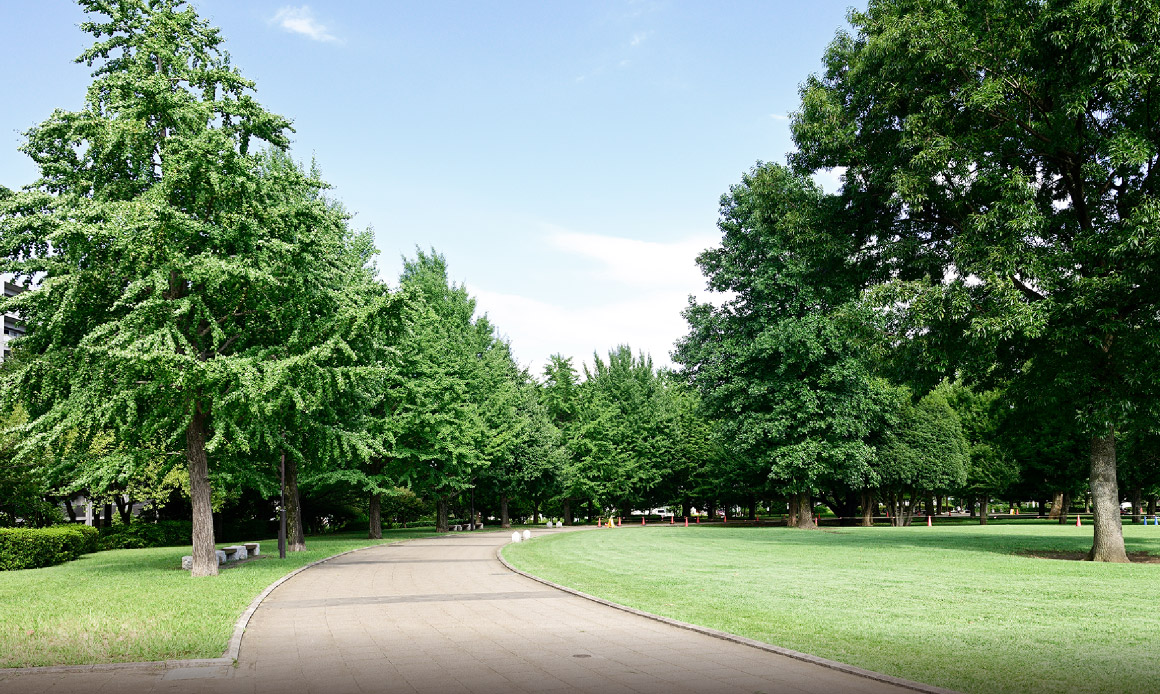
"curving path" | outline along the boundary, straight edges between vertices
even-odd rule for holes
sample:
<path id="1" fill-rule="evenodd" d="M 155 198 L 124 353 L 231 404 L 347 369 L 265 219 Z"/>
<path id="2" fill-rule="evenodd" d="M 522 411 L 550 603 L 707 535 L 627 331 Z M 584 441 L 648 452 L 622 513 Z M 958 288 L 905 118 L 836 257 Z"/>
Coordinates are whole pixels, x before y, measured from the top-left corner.
<path id="1" fill-rule="evenodd" d="M 723 692 L 864 693 L 908 692 L 912 689 L 873 680 L 672 626 L 565 593 L 509 571 L 496 558 L 496 550 L 511 537 L 504 533 L 466 533 L 368 549 L 343 556 L 298 574 L 273 591 L 255 612 L 242 639 L 238 667 L 120 668 L 0 675 L 0 692 L 246 692 L 314 692 L 332 694 L 375 692 L 495 694 L 510 692 L 703 694 Z"/>

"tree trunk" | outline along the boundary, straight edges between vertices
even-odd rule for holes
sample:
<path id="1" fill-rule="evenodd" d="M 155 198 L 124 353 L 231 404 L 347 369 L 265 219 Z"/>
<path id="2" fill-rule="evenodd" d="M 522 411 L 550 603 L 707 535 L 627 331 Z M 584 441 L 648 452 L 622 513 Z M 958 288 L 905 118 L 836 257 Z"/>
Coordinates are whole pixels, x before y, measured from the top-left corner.
<path id="1" fill-rule="evenodd" d="M 1056 519 L 1058 520 L 1063 510 L 1063 491 L 1055 491 L 1052 498 L 1051 507 L 1047 517 L 1050 519 Z"/>
<path id="2" fill-rule="evenodd" d="M 77 520 L 77 516 L 76 511 L 72 504 L 71 499 L 65 498 L 63 501 L 66 511 L 69 518 L 70 522 L 75 523 Z"/>
<path id="3" fill-rule="evenodd" d="M 300 497 L 297 482 L 297 464 L 292 456 L 287 456 L 286 461 L 287 550 L 291 552 L 299 552 L 306 550 Z"/>
<path id="4" fill-rule="evenodd" d="M 1059 510 L 1058 521 L 1059 524 L 1066 524 L 1067 522 L 1071 501 L 1071 495 L 1067 492 L 1063 492 Z"/>
<path id="5" fill-rule="evenodd" d="M 788 511 L 786 521 L 787 527 L 797 527 L 799 512 L 799 498 L 795 493 L 788 496 Z"/>
<path id="6" fill-rule="evenodd" d="M 194 404 L 194 413 L 187 428 L 186 443 L 186 455 L 190 481 L 190 489 L 192 508 L 192 577 L 213 576 L 218 574 L 218 563 L 215 549 L 211 489 L 208 473 L 208 461 L 205 448 L 207 427 L 205 414 Z"/>
<path id="7" fill-rule="evenodd" d="M 686 498 L 682 503 L 682 513 L 684 518 L 689 518 L 692 514 L 692 504 L 691 500 Z"/>
<path id="8" fill-rule="evenodd" d="M 797 495 L 799 509 L 797 523 L 796 527 L 800 529 L 810 529 L 814 527 L 813 519 L 812 515 L 813 509 L 811 494 L 808 492 L 802 492 Z"/>
<path id="9" fill-rule="evenodd" d="M 1087 560 L 1096 561 L 1124 563 L 1128 562 L 1123 539 L 1116 472 L 1115 438 L 1114 429 L 1109 425 L 1106 436 L 1093 437 L 1091 444 L 1091 458 L 1090 487 L 1094 508 L 1093 529 L 1093 545 Z"/>
<path id="10" fill-rule="evenodd" d="M 369 520 L 368 535 L 368 539 L 382 539 L 381 497 L 381 494 L 376 492 L 370 495 L 368 516 Z"/>
<path id="11" fill-rule="evenodd" d="M 449 532 L 449 521 L 448 517 L 449 511 L 449 502 L 445 497 L 439 497 L 436 502 L 436 532 L 441 533 Z"/>
<path id="12" fill-rule="evenodd" d="M 113 498 L 115 504 L 122 523 L 126 525 L 130 524 L 132 520 L 132 502 L 128 496 L 117 494 Z"/>
<path id="13" fill-rule="evenodd" d="M 1136 487 L 1132 492 L 1132 496 L 1131 500 L 1132 504 L 1132 524 L 1140 524 L 1143 511 L 1143 499 L 1142 488 Z"/>
<path id="14" fill-rule="evenodd" d="M 716 501 L 712 500 L 707 502 L 708 521 L 715 521 L 717 508 L 716 505 Z"/>
<path id="15" fill-rule="evenodd" d="M 538 500 L 533 501 L 533 525 L 538 525 L 540 521 L 540 504 Z"/>
<path id="16" fill-rule="evenodd" d="M 563 525 L 568 526 L 573 525 L 574 520 L 572 515 L 571 502 L 570 498 L 565 497 L 562 502 Z"/>
<path id="17" fill-rule="evenodd" d="M 757 502 L 755 494 L 748 494 L 748 520 L 755 521 L 757 514 Z"/>
<path id="18" fill-rule="evenodd" d="M 101 516 L 101 527 L 108 528 L 112 526 L 112 513 L 113 505 L 107 502 L 103 504 Z"/>
<path id="19" fill-rule="evenodd" d="M 978 497 L 971 496 L 968 503 L 969 507 L 969 517 L 972 519 L 976 518 L 977 514 L 975 505 L 977 501 Z"/>
<path id="20" fill-rule="evenodd" d="M 511 527 L 509 515 L 509 497 L 505 494 L 501 494 L 500 501 L 500 508 L 501 528 L 507 529 Z"/>
<path id="21" fill-rule="evenodd" d="M 980 496 L 980 501 L 979 524 L 985 526 L 988 522 L 990 497 L 986 495 Z"/>
<path id="22" fill-rule="evenodd" d="M 875 495 L 873 490 L 869 489 L 865 489 L 862 493 L 861 498 L 861 527 L 873 527 L 873 520 L 875 501 Z"/>
<path id="23" fill-rule="evenodd" d="M 1156 511 L 1158 498 L 1157 495 L 1152 495 L 1148 497 L 1147 514 L 1152 516 L 1156 516 Z M 74 519 L 75 521 L 75 514 Z"/>

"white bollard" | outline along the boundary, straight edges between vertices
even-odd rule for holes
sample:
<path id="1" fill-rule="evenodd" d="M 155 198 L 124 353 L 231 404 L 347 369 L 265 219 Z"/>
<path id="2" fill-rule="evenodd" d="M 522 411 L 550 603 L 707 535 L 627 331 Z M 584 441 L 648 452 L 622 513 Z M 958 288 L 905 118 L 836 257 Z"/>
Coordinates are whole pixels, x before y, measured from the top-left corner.
<path id="1" fill-rule="evenodd" d="M 546 522 L 546 526 L 549 528 L 553 527 L 553 523 L 550 519 Z"/>
<path id="2" fill-rule="evenodd" d="M 555 523 L 555 527 L 560 528 L 558 527 L 562 527 L 562 521 L 558 521 Z"/>
<path id="3" fill-rule="evenodd" d="M 530 530 L 524 530 L 523 533 L 523 539 L 526 540 L 530 540 L 531 538 L 531 534 Z"/>
<path id="4" fill-rule="evenodd" d="M 512 537 L 511 540 L 513 543 L 517 543 L 521 541 L 521 537 L 520 532 L 516 531 L 512 533 Z"/>

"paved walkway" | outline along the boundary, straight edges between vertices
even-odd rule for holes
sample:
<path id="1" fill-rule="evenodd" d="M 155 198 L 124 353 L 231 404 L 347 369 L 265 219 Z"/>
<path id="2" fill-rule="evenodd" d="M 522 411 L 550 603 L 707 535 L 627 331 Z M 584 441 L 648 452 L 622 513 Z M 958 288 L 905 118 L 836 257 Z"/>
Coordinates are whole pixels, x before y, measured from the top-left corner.
<path id="1" fill-rule="evenodd" d="M 274 590 L 255 612 L 243 638 L 237 667 L 198 667 L 0 675 L 0 692 L 183 692 L 234 692 L 250 694 L 300 692 L 335 694 L 374 692 L 496 694 L 509 692 L 706 694 L 730 692 L 844 692 L 883 694 L 908 690 L 682 629 L 585 600 L 510 572 L 495 559 L 495 550 L 511 536 L 500 533 L 466 533 L 355 552 L 304 571 Z"/>

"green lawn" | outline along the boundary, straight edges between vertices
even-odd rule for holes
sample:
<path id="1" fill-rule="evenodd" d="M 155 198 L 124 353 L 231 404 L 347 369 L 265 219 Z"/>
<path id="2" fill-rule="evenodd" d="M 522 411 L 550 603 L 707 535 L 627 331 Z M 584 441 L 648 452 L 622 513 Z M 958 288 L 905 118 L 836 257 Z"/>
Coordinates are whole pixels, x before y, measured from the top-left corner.
<path id="1" fill-rule="evenodd" d="M 624 605 L 901 677 L 969 692 L 1160 692 L 1160 564 L 1110 565 L 1017 556 L 1018 551 L 1076 551 L 1090 548 L 1091 528 L 1026 522 L 980 526 L 830 529 L 803 531 L 782 528 L 638 527 L 564 534 L 508 546 L 503 556 L 522 570 Z M 1124 526 L 1128 550 L 1160 554 L 1160 527 Z"/>
<path id="2" fill-rule="evenodd" d="M 102 551 L 59 566 L 0 573 L 0 667 L 82 664 L 221 657 L 239 615 L 264 588 L 285 574 L 305 564 L 355 548 L 432 535 L 431 528 L 384 531 L 383 541 L 367 541 L 364 533 L 307 538 L 307 552 L 287 554 L 287 560 L 277 560 L 277 541 L 262 541 L 262 552 L 273 557 L 246 562 L 223 570 L 217 578 L 192 579 L 180 566 L 180 556 L 191 553 L 188 547 Z"/>

